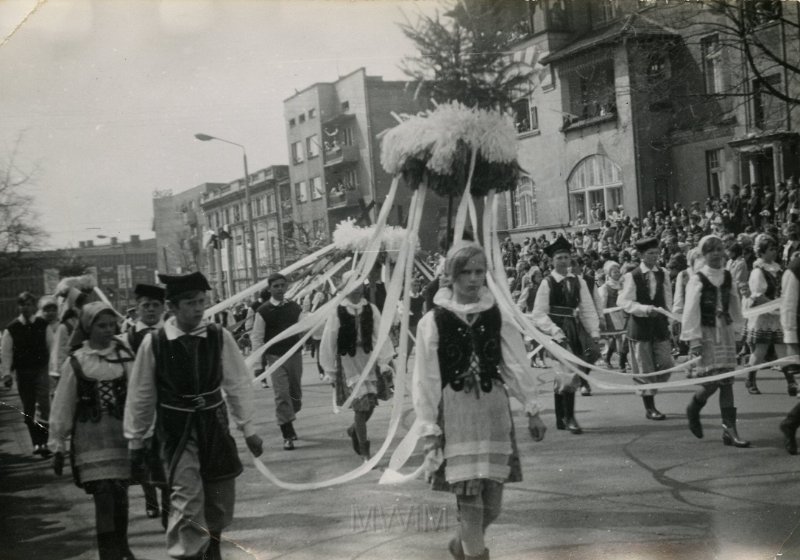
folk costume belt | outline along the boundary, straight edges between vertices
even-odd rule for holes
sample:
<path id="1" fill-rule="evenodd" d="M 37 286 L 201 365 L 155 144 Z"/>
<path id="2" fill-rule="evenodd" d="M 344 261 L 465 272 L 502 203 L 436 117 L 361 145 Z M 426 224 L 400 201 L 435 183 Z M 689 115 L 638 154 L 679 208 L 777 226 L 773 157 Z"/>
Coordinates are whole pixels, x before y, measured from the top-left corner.
<path id="1" fill-rule="evenodd" d="M 578 317 L 579 313 L 578 308 L 573 308 L 561 306 L 551 306 L 548 315 L 560 317 Z"/>
<path id="2" fill-rule="evenodd" d="M 163 408 L 185 412 L 192 412 L 208 410 L 216 408 L 223 404 L 223 400 L 220 386 L 214 390 L 209 392 L 192 395 L 177 395 L 179 403 L 175 404 L 160 403 Z"/>

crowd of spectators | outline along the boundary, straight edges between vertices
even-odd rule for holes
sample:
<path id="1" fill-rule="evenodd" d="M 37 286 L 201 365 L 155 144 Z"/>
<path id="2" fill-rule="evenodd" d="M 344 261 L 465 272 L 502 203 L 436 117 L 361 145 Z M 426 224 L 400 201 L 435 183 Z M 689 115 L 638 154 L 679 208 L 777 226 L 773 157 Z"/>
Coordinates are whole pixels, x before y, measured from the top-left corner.
<path id="1" fill-rule="evenodd" d="M 687 207 L 680 203 L 651 208 L 642 218 L 627 216 L 621 207 L 611 212 L 592 212 L 596 223 L 589 225 L 574 225 L 570 228 L 539 233 L 517 243 L 508 236 L 501 245 L 503 260 L 513 293 L 524 310 L 529 310 L 539 284 L 552 267 L 543 249 L 561 235 L 574 246 L 574 265 L 586 280 L 593 280 L 595 286 L 603 285 L 603 265 L 609 260 L 621 264 L 623 274 L 640 263 L 634 244 L 638 239 L 652 237 L 659 239 L 661 244 L 660 265 L 668 269 L 673 280 L 679 272 L 687 268 L 687 257 L 703 236 L 713 234 L 723 239 L 733 262 L 740 253 L 750 272 L 755 258 L 754 245 L 759 234 L 767 234 L 780 245 L 779 260 L 785 267 L 794 251 L 800 248 L 797 223 L 800 218 L 800 188 L 793 176 L 785 183 L 779 183 L 775 189 L 755 185 L 733 186 L 722 196 L 693 202 Z"/>

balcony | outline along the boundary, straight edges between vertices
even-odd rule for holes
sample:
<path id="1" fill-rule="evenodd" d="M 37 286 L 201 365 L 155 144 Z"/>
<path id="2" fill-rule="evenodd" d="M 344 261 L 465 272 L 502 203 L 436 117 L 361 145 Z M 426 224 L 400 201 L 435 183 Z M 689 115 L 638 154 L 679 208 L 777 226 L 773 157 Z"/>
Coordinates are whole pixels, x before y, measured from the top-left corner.
<path id="1" fill-rule="evenodd" d="M 339 144 L 332 146 L 326 145 L 324 153 L 324 167 L 331 167 L 347 163 L 353 163 L 358 161 L 360 157 L 359 148 L 356 146 L 340 145 Z"/>
<path id="2" fill-rule="evenodd" d="M 586 127 L 617 120 L 617 111 L 616 104 L 612 102 L 610 103 L 586 105 L 582 107 L 580 116 L 569 114 L 564 114 L 561 131 L 566 132 L 579 129 Z"/>
<path id="3" fill-rule="evenodd" d="M 344 208 L 354 206 L 358 206 L 361 195 L 357 189 L 344 191 L 334 189 L 328 192 L 327 205 L 328 209 Z"/>

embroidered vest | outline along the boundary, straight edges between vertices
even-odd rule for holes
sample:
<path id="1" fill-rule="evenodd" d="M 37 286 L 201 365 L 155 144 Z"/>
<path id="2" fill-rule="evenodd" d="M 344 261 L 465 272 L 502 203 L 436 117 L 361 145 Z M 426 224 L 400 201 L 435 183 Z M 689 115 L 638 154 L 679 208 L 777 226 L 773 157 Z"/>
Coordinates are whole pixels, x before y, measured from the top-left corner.
<path id="1" fill-rule="evenodd" d="M 756 266 L 762 273 L 766 282 L 767 286 L 764 296 L 771 301 L 781 296 L 781 287 L 779 282 L 774 275 L 762 267 L 760 266 Z"/>
<path id="2" fill-rule="evenodd" d="M 358 330 L 356 324 L 356 316 L 350 314 L 345 306 L 337 306 L 337 314 L 340 324 L 340 326 L 337 337 L 337 346 L 339 355 L 344 355 L 355 356 L 358 342 Z M 361 340 L 363 351 L 368 354 L 372 352 L 372 343 L 374 322 L 373 317 L 372 307 L 368 302 L 357 315 L 361 334 Z"/>
<path id="3" fill-rule="evenodd" d="M 732 278 L 730 272 L 725 270 L 723 284 L 718 288 L 703 274 L 699 272 L 697 274 L 702 284 L 700 299 L 701 325 L 708 327 L 715 327 L 716 325 L 718 295 L 722 305 L 721 316 L 728 326 L 733 322 L 729 312 L 730 296 L 732 282 Z"/>
<path id="4" fill-rule="evenodd" d="M 498 369 L 501 359 L 501 336 L 502 318 L 497 305 L 480 313 L 472 325 L 466 324 L 451 311 L 438 307 L 434 309 L 434 317 L 439 335 L 438 357 L 441 375 L 442 387 L 450 385 L 453 390 L 460 391 L 464 389 L 466 378 L 472 364 L 473 353 L 477 358 L 480 390 L 487 393 L 491 391 L 495 380 L 502 380 Z"/>
<path id="5" fill-rule="evenodd" d="M 74 353 L 70 355 L 69 360 L 77 379 L 77 389 L 78 401 L 75 413 L 75 422 L 100 422 L 104 410 L 109 415 L 119 420 L 123 419 L 125 401 L 127 394 L 127 381 L 125 375 L 125 364 L 134 362 L 134 356 L 123 346 L 116 341 L 116 359 L 112 360 L 101 358 L 110 363 L 121 365 L 121 375 L 115 379 L 107 380 L 91 379 L 85 375 L 79 361 Z"/>

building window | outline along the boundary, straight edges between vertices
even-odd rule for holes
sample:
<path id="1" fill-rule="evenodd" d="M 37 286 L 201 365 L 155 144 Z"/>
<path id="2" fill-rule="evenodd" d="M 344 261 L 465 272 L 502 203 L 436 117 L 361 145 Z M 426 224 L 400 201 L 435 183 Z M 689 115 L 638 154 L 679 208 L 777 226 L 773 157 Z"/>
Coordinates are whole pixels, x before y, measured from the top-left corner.
<path id="1" fill-rule="evenodd" d="M 296 125 L 296 123 L 295 118 L 291 118 L 290 120 L 289 118 L 289 126 L 291 127 L 295 127 Z"/>
<path id="2" fill-rule="evenodd" d="M 321 179 L 319 176 L 310 179 L 310 191 L 312 200 L 316 200 L 322 198 L 323 193 L 323 189 Z"/>
<path id="3" fill-rule="evenodd" d="M 764 76 L 761 80 L 753 80 L 752 84 L 753 100 L 753 109 L 752 122 L 755 127 L 762 129 L 768 128 L 772 125 L 778 125 L 782 119 L 783 113 L 783 103 L 771 94 L 764 82 L 776 89 L 780 89 L 781 79 L 780 74 L 772 74 L 768 76 Z"/>
<path id="4" fill-rule="evenodd" d="M 325 232 L 325 219 L 323 218 L 313 220 L 313 237 L 315 241 L 319 242 L 323 242 L 327 240 L 327 236 Z"/>
<path id="5" fill-rule="evenodd" d="M 237 204 L 233 206 L 233 222 L 237 222 L 241 221 L 241 212 L 240 208 L 238 204 Z"/>
<path id="6" fill-rule="evenodd" d="M 721 188 L 724 183 L 722 161 L 723 149 L 706 150 L 706 164 L 707 174 L 708 196 L 719 198 L 721 193 Z"/>
<path id="7" fill-rule="evenodd" d="M 312 108 L 308 110 L 308 118 L 311 119 L 316 117 L 316 109 L 314 108 Z"/>
<path id="8" fill-rule="evenodd" d="M 567 113 L 564 117 L 564 126 L 566 127 L 576 122 L 598 117 L 603 117 L 616 114 L 616 97 L 613 65 L 613 61 L 609 59 L 595 64 L 578 68 L 571 71 L 566 75 L 566 81 L 568 101 L 568 108 Z"/>
<path id="9" fill-rule="evenodd" d="M 303 150 L 302 142 L 298 141 L 296 142 L 292 142 L 291 147 L 291 154 L 293 163 L 296 164 L 302 163 L 304 161 Z"/>
<path id="10" fill-rule="evenodd" d="M 274 192 L 268 192 L 266 196 L 266 210 L 268 214 L 273 214 L 276 210 L 276 200 Z"/>
<path id="11" fill-rule="evenodd" d="M 701 54 L 703 69 L 705 93 L 710 94 L 720 93 L 724 91 L 724 71 L 722 57 L 722 49 L 719 42 L 719 36 L 715 34 L 701 38 Z"/>
<path id="12" fill-rule="evenodd" d="M 351 127 L 345 127 L 342 129 L 341 136 L 342 144 L 348 146 L 354 145 L 354 141 L 353 130 Z"/>
<path id="13" fill-rule="evenodd" d="M 529 98 L 524 98 L 515 102 L 512 107 L 515 125 L 518 133 L 524 133 L 538 130 L 538 111 L 537 107 L 531 104 Z"/>
<path id="14" fill-rule="evenodd" d="M 535 188 L 533 181 L 527 177 L 523 177 L 520 181 L 514 193 L 513 201 L 514 215 L 514 227 L 522 227 L 536 225 L 538 221 L 537 214 L 537 206 Z"/>
<path id="15" fill-rule="evenodd" d="M 350 169 L 345 171 L 343 175 L 343 185 L 345 189 L 349 191 L 356 190 L 358 187 L 358 175 L 356 169 Z"/>
<path id="16" fill-rule="evenodd" d="M 306 118 L 305 114 L 300 114 L 298 119 L 299 121 L 299 123 L 304 123 L 306 119 Z"/>
<path id="17" fill-rule="evenodd" d="M 662 51 L 651 51 L 648 56 L 646 72 L 647 80 L 651 83 L 658 82 L 663 80 L 669 78 L 669 63 L 667 55 Z"/>
<path id="18" fill-rule="evenodd" d="M 571 222 L 576 225 L 589 224 L 595 224 L 603 221 L 608 213 L 623 205 L 623 186 L 619 166 L 606 156 L 596 154 L 583 159 L 575 166 L 569 176 L 567 183 L 569 199 L 569 209 Z"/>
<path id="19" fill-rule="evenodd" d="M 308 158 L 318 157 L 320 153 L 320 148 L 318 136 L 319 135 L 315 134 L 306 138 L 306 153 Z"/>
<path id="20" fill-rule="evenodd" d="M 343 101 L 341 104 L 341 110 L 344 112 L 349 111 L 350 108 L 349 101 Z"/>
<path id="21" fill-rule="evenodd" d="M 306 181 L 302 181 L 295 183 L 295 187 L 296 199 L 298 203 L 304 203 L 309 200 L 308 191 L 308 187 Z"/>
<path id="22" fill-rule="evenodd" d="M 592 21 L 594 25 L 600 25 L 615 19 L 617 15 L 617 0 L 595 0 L 591 3 Z"/>

